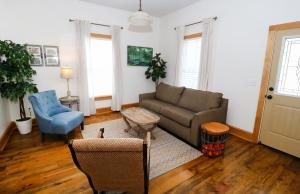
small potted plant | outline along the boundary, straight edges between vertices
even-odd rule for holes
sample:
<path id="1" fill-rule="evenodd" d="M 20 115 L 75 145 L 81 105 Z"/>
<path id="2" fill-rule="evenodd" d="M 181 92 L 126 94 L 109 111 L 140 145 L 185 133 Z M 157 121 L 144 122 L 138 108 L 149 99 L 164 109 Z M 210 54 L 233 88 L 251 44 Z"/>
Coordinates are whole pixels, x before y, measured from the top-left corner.
<path id="1" fill-rule="evenodd" d="M 21 134 L 26 134 L 31 132 L 32 121 L 31 118 L 26 116 L 26 114 L 23 97 L 28 93 L 33 93 L 38 91 L 36 86 L 37 85 L 33 83 L 32 76 L 36 74 L 36 71 L 31 68 L 30 63 L 33 59 L 33 55 L 28 52 L 25 45 L 17 44 L 7 40 L 3 41 L 0 40 L 0 91 L 1 97 L 5 98 L 13 102 L 18 102 L 19 104 L 20 119 L 16 119 L 16 124 Z"/>
<path id="2" fill-rule="evenodd" d="M 156 87 L 157 87 L 159 83 L 160 78 L 166 78 L 166 68 L 167 68 L 166 64 L 167 62 L 165 61 L 160 57 L 161 53 L 156 53 L 154 57 L 152 58 L 152 62 L 149 66 L 145 73 L 147 79 L 151 78 L 154 83 L 155 81 Z"/>

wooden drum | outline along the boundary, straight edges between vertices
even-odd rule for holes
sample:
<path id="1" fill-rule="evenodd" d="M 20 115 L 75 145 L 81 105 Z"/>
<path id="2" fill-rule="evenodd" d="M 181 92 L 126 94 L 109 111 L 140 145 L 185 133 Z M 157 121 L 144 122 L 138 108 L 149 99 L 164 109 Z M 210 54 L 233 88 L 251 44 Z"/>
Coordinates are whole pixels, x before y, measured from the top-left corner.
<path id="1" fill-rule="evenodd" d="M 230 128 L 226 125 L 221 123 L 215 122 L 211 122 L 200 125 L 202 129 L 201 138 L 202 144 L 201 149 L 202 153 L 207 156 L 212 157 L 216 157 L 224 154 L 225 147 L 225 143 L 228 137 L 229 129 Z"/>

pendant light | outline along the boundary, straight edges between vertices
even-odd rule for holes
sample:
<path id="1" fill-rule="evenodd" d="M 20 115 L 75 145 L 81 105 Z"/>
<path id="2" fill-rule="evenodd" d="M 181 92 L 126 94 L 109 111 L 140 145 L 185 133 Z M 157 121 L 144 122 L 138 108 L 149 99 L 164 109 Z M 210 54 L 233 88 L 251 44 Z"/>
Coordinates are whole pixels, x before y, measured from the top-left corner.
<path id="1" fill-rule="evenodd" d="M 142 10 L 142 5 L 141 0 L 139 0 L 139 10 L 131 15 L 128 20 L 129 21 L 130 25 L 137 26 L 150 26 L 152 23 L 152 19 L 150 15 Z"/>

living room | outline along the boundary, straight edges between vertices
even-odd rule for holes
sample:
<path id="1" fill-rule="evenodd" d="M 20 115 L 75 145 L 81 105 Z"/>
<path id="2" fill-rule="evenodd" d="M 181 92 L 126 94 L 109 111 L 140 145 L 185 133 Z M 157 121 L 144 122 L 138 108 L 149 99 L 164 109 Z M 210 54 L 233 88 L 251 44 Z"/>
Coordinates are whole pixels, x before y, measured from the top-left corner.
<path id="1" fill-rule="evenodd" d="M 0 58 L 1 97 L 0 102 L 0 193 L 68 193 L 93 192 L 98 185 L 109 184 L 111 189 L 95 190 L 104 191 L 137 192 L 133 190 L 122 190 L 124 185 L 143 185 L 141 193 L 187 193 L 296 193 L 300 190 L 299 109 L 299 57 L 296 52 L 284 50 L 297 44 L 300 26 L 298 9 L 300 2 L 296 0 L 261 1 L 217 0 L 156 1 L 76 0 L 30 0 L 24 1 L 0 0 Z M 118 182 L 120 176 L 127 177 L 132 173 L 132 180 L 139 176 L 123 166 L 127 163 L 114 163 L 113 158 L 93 167 L 93 171 L 99 171 L 99 176 L 105 176 L 100 167 L 109 169 L 107 180 L 115 180 L 110 183 L 93 183 L 93 175 L 88 176 L 81 163 L 74 146 L 81 141 L 105 142 L 109 144 L 116 139 L 135 139 L 137 143 L 148 145 L 149 163 L 140 162 L 141 167 L 149 166 L 146 178 L 135 182 Z M 39 106 L 39 100 L 54 97 L 67 107 L 60 107 L 66 112 L 70 111 L 77 120 L 62 127 L 65 133 L 51 134 L 39 113 L 50 100 Z M 30 64 L 25 59 L 25 66 L 32 75 L 26 78 L 33 85 L 21 87 L 26 88 L 24 96 L 16 94 L 24 92 L 4 84 L 8 82 L 7 76 L 11 76 L 14 84 L 23 71 L 16 67 L 20 74 L 12 75 L 11 68 L 5 69 L 5 65 L 15 63 L 14 49 L 21 49 L 31 59 Z M 29 126 L 22 135 L 17 128 L 18 119 L 31 117 Z M 282 71 L 289 63 L 283 64 L 285 53 L 293 55 L 290 74 Z M 204 145 L 213 145 L 212 137 L 225 146 L 215 151 L 210 150 Z M 135 11 L 150 15 L 139 16 L 145 21 L 134 21 Z M 151 52 L 150 62 L 140 58 L 141 53 Z M 209 130 L 212 126 L 224 131 L 215 135 Z M 223 108 L 222 111 L 204 114 L 200 112 Z M 283 78 L 290 85 L 284 90 Z M 43 96 L 34 96 L 47 91 L 52 91 Z M 277 71 L 278 64 L 282 64 L 281 72 Z M 15 44 L 26 44 L 22 49 Z M 24 101 L 24 107 L 19 101 L 21 96 Z M 157 75 L 151 68 L 159 69 Z M 116 173 L 118 167 L 125 170 Z M 217 125 L 204 125 L 213 122 Z M 145 75 L 148 68 L 149 78 Z"/>

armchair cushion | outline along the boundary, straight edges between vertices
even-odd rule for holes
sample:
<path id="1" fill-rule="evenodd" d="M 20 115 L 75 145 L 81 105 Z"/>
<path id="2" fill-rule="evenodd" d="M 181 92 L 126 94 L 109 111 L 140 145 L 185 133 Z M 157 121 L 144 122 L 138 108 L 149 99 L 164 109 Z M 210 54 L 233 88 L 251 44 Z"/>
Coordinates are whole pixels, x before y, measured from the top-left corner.
<path id="1" fill-rule="evenodd" d="M 59 134 L 66 134 L 70 132 L 73 129 L 80 125 L 83 120 L 84 116 L 82 112 L 74 111 L 70 111 L 72 112 L 64 112 L 57 114 L 51 117 L 53 118 L 52 123 L 53 126 L 52 127 L 54 133 Z"/>
<path id="2" fill-rule="evenodd" d="M 65 112 L 71 112 L 72 110 L 66 107 L 61 105 L 62 104 L 56 104 L 48 107 L 48 111 L 46 112 L 48 112 L 48 116 L 52 117 L 54 115 Z"/>

